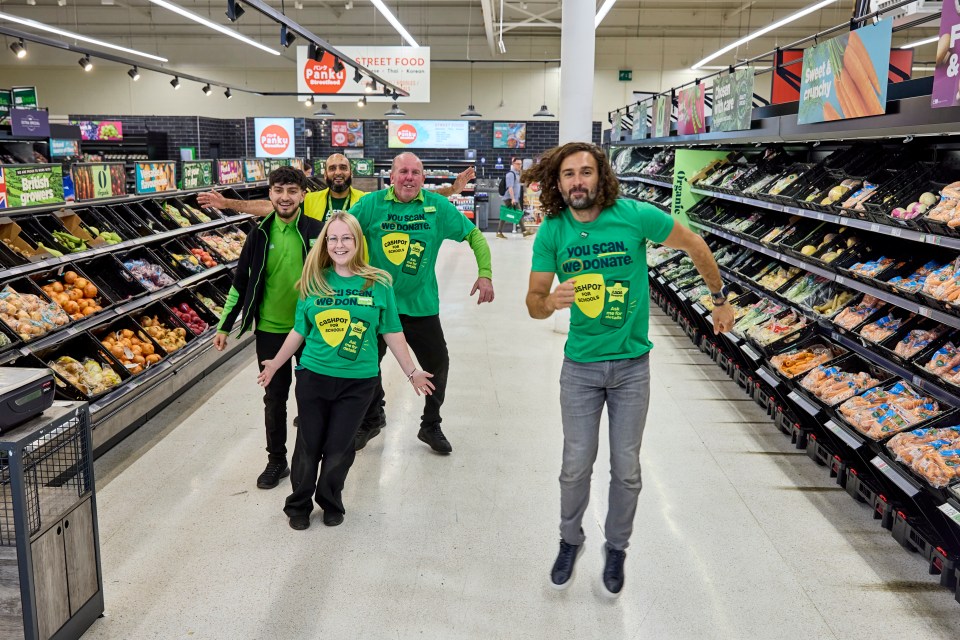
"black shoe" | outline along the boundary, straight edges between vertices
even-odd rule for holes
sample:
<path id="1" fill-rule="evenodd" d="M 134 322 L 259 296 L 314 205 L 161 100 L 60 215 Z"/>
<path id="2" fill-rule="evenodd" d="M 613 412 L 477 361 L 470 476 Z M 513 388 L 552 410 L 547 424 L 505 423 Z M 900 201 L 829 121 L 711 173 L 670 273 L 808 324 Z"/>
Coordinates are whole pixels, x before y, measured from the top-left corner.
<path id="1" fill-rule="evenodd" d="M 261 489 L 272 489 L 278 485 L 281 479 L 290 475 L 290 470 L 285 461 L 280 462 L 268 462 L 267 466 L 257 479 L 257 487 Z"/>
<path id="2" fill-rule="evenodd" d="M 310 527 L 310 515 L 297 515 L 289 518 L 289 525 L 292 529 L 297 530 L 304 530 Z"/>
<path id="3" fill-rule="evenodd" d="M 626 552 L 610 548 L 607 544 L 604 544 L 603 550 L 605 562 L 602 578 L 603 584 L 607 594 L 613 597 L 619 596 L 624 584 L 624 564 L 626 556 Z"/>
<path id="4" fill-rule="evenodd" d="M 583 551 L 584 545 L 572 545 L 567 543 L 561 539 L 559 546 L 559 552 L 551 571 L 551 585 L 554 589 L 563 590 L 567 588 L 572 581 L 574 574 L 576 560 Z"/>
<path id="5" fill-rule="evenodd" d="M 324 524 L 329 527 L 333 527 L 342 524 L 344 517 L 342 513 L 334 511 L 324 511 L 322 519 Z"/>
<path id="6" fill-rule="evenodd" d="M 443 433 L 439 425 L 422 426 L 419 431 L 418 439 L 427 444 L 436 452 L 444 454 L 448 454 L 452 452 L 452 446 Z"/>
<path id="7" fill-rule="evenodd" d="M 355 451 L 362 450 L 368 442 L 379 434 L 381 430 L 381 426 L 377 425 L 372 427 L 361 426 L 355 438 Z"/>

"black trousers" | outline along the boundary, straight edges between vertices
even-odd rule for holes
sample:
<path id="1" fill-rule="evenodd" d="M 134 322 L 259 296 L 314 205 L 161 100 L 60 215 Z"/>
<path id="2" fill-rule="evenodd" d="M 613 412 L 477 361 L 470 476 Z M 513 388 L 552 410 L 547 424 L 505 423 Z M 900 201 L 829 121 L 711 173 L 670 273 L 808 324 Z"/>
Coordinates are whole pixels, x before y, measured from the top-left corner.
<path id="1" fill-rule="evenodd" d="M 297 374 L 296 396 L 300 420 L 291 469 L 292 492 L 286 501 L 284 511 L 288 517 L 310 514 L 313 509 L 313 499 L 325 511 L 345 513 L 341 496 L 346 477 L 355 459 L 354 441 L 363 416 L 377 383 L 377 378 L 356 379 L 340 378 L 318 374 L 306 369 L 298 369 Z"/>
<path id="2" fill-rule="evenodd" d="M 521 212 L 521 216 L 517 224 L 517 225 L 521 232 L 525 232 L 526 230 L 522 215 L 522 206 L 520 206 L 519 202 L 507 199 L 503 201 L 504 205 L 510 208 L 520 210 Z M 504 224 L 508 222 L 505 219 L 501 218 L 498 223 L 497 233 L 502 233 Z"/>
<path id="3" fill-rule="evenodd" d="M 278 369 L 264 393 L 265 421 L 268 458 L 270 462 L 286 462 L 287 456 L 286 440 L 287 436 L 287 401 L 293 378 L 292 373 L 292 359 Z M 256 331 L 256 352 L 258 367 L 262 371 L 262 361 L 274 358 L 280 350 L 287 336 L 286 333 L 272 333 Z M 302 350 L 296 354 L 298 359 Z"/>
<path id="4" fill-rule="evenodd" d="M 449 357 L 447 347 L 438 315 L 419 317 L 400 315 L 399 317 L 407 343 L 415 355 L 421 369 L 434 375 L 431 381 L 435 386 L 433 393 L 425 397 L 424 410 L 421 420 L 421 427 L 441 423 L 440 409 L 444 401 L 449 369 Z M 366 427 L 378 424 L 382 408 L 385 404 L 382 377 L 377 377 L 377 387 L 362 424 Z M 381 362 L 386 353 L 387 347 L 382 337 L 379 337 L 379 355 Z"/>

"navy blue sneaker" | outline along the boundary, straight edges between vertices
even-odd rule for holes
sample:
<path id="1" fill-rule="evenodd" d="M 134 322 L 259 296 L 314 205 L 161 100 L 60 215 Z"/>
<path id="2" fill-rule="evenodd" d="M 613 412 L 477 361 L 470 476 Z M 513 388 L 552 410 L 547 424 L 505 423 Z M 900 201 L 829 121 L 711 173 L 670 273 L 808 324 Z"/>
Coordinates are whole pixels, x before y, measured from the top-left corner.
<path id="1" fill-rule="evenodd" d="M 574 576 L 575 566 L 576 560 L 583 551 L 584 545 L 572 545 L 567 543 L 561 539 L 559 545 L 559 551 L 556 559 L 551 571 L 551 585 L 554 589 L 563 590 L 569 586 Z"/>
<path id="2" fill-rule="evenodd" d="M 625 551 L 612 549 L 605 543 L 603 547 L 604 563 L 605 561 L 602 577 L 604 588 L 608 595 L 614 597 L 618 597 L 622 590 L 624 583 L 624 566 L 626 555 Z"/>

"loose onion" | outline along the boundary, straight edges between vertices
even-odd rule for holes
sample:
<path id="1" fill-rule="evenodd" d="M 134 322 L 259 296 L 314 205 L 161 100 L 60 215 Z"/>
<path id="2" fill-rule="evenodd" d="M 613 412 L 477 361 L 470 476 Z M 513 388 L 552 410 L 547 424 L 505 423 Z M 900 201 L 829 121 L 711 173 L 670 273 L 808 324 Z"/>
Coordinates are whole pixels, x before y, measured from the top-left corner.
<path id="1" fill-rule="evenodd" d="M 67 271 L 64 275 L 63 280 L 68 284 L 74 284 L 78 278 L 78 273 L 71 271 Z"/>
<path id="2" fill-rule="evenodd" d="M 98 290 L 96 286 L 89 282 L 83 289 L 84 295 L 87 298 L 91 299 L 95 298 L 98 294 Z"/>
<path id="3" fill-rule="evenodd" d="M 87 279 L 79 277 L 72 283 L 74 287 L 82 291 L 89 283 Z"/>

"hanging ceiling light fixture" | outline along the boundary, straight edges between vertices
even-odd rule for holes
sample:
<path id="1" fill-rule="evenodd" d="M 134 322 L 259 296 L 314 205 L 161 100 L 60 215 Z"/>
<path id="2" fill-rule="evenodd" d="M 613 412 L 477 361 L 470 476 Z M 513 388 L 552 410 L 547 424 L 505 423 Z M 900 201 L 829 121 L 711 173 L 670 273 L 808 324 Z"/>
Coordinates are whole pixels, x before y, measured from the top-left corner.
<path id="1" fill-rule="evenodd" d="M 141 77 L 137 66 L 133 66 L 127 73 L 131 80 L 135 82 L 139 80 Z"/>
<path id="2" fill-rule="evenodd" d="M 546 104 L 546 84 L 547 62 L 544 62 L 543 87 L 543 103 L 540 109 L 532 115 L 533 117 L 542 118 L 554 117 L 554 115 L 548 108 Z"/>
<path id="3" fill-rule="evenodd" d="M 289 48 L 293 43 L 296 39 L 296 35 L 292 31 L 288 30 L 286 25 L 282 23 L 280 31 L 280 41 L 281 45 L 285 48 Z"/>
<path id="4" fill-rule="evenodd" d="M 175 89 L 173 90 L 179 90 L 181 85 L 179 78 L 175 76 L 170 82 L 171 86 Z"/>
<path id="5" fill-rule="evenodd" d="M 367 103 L 367 97 L 364 95 L 358 99 L 357 104 L 358 107 L 361 108 L 365 107 Z"/>
<path id="6" fill-rule="evenodd" d="M 314 112 L 314 115 L 323 118 L 329 118 L 334 117 L 337 115 L 329 109 L 327 103 L 322 103 L 320 110 Z"/>
<path id="7" fill-rule="evenodd" d="M 21 38 L 18 42 L 13 42 L 10 46 L 11 51 L 15 54 L 18 59 L 21 59 L 25 57 L 27 53 L 24 42 Z"/>
<path id="8" fill-rule="evenodd" d="M 407 114 L 398 106 L 398 103 L 394 102 L 391 107 L 388 111 L 384 113 L 384 117 L 393 118 L 406 117 Z"/>
<path id="9" fill-rule="evenodd" d="M 245 36 L 238 32 L 225 27 L 175 4 L 166 0 L 148 0 L 152 3 L 174 12 L 188 19 L 203 25 L 218 32 L 255 47 L 273 55 L 281 55 L 279 51 L 274 50 Z"/>
<path id="10" fill-rule="evenodd" d="M 0 12 L 0 20 L 17 24 L 80 41 L 85 42 L 106 48 L 138 56 L 148 58 L 160 62 L 168 62 L 166 58 L 121 46 L 65 30 L 32 20 L 14 15 Z"/>
<path id="11" fill-rule="evenodd" d="M 85 55 L 79 61 L 79 65 L 82 67 L 84 71 L 88 72 L 92 70 L 93 66 L 90 58 Z"/>
<path id="12" fill-rule="evenodd" d="M 343 72 L 344 66 L 342 60 L 338 57 L 337 57 L 332 68 L 333 72 L 337 74 Z"/>
<path id="13" fill-rule="evenodd" d="M 212 93 L 212 89 L 210 84 L 206 84 L 202 89 L 203 93 L 207 96 L 210 96 Z"/>
<path id="14" fill-rule="evenodd" d="M 233 96 L 232 95 L 231 89 L 229 87 L 225 90 L 224 94 L 226 98 L 226 99 L 230 100 Z"/>
<path id="15" fill-rule="evenodd" d="M 462 118 L 478 118 L 482 117 L 482 114 L 478 112 L 475 108 L 473 100 L 473 60 L 470 63 L 470 102 L 466 111 L 460 114 Z"/>
<path id="16" fill-rule="evenodd" d="M 312 96 L 308 96 L 305 101 L 304 103 L 307 108 L 308 106 L 308 108 L 313 106 L 313 100 Z"/>
<path id="17" fill-rule="evenodd" d="M 241 4 L 235 0 L 228 0 L 226 15 L 230 22 L 235 22 L 241 18 L 244 14 L 245 10 Z"/>

